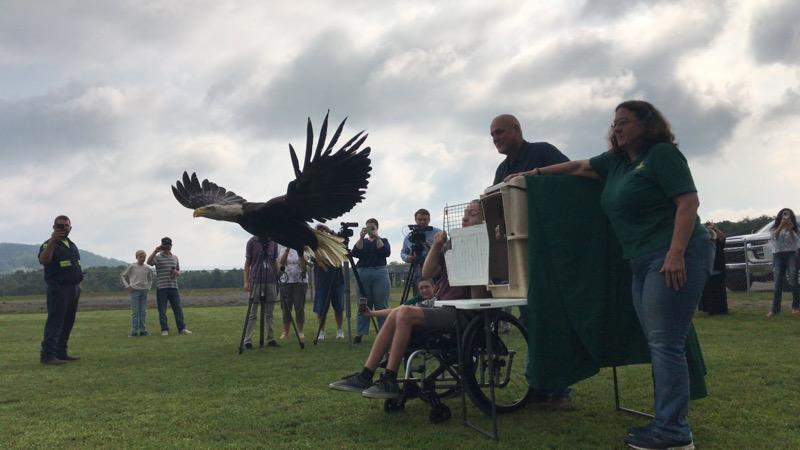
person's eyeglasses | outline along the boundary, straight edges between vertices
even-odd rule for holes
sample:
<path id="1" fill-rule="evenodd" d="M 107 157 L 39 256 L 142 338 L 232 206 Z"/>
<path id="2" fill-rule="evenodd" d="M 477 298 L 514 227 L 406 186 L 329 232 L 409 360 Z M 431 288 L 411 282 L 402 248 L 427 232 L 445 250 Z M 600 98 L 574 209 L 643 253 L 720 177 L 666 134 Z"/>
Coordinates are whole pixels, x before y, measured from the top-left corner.
<path id="1" fill-rule="evenodd" d="M 614 129 L 618 127 L 623 127 L 630 123 L 635 122 L 632 120 L 623 119 L 618 121 L 613 122 L 610 126 L 611 129 Z"/>

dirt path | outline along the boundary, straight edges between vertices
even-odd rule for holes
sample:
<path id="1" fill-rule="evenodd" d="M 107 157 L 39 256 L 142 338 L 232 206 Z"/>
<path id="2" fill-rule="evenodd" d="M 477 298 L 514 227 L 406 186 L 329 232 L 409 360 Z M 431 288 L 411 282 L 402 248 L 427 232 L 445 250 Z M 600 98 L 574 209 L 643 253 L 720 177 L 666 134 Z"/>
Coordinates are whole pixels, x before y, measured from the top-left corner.
<path id="1" fill-rule="evenodd" d="M 247 305 L 247 292 L 226 292 L 209 294 L 182 294 L 181 301 L 184 306 L 214 306 Z M 118 296 L 96 297 L 85 296 L 79 300 L 79 309 L 83 311 L 92 310 L 130 309 L 130 298 L 126 295 Z M 39 299 L 23 300 L 6 300 L 0 301 L 0 313 L 46 312 L 46 302 L 44 297 Z M 153 291 L 148 296 L 148 306 L 154 306 L 156 297 Z"/>

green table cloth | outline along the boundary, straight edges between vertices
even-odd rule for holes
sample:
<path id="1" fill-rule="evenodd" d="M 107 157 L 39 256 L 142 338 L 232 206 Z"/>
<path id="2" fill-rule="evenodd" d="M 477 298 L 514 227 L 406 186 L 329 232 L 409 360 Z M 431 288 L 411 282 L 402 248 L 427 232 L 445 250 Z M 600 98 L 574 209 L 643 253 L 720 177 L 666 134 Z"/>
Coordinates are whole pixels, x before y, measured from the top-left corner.
<path id="1" fill-rule="evenodd" d="M 530 386 L 542 389 L 560 389 L 592 376 L 602 367 L 649 363 L 650 359 L 648 347 L 632 305 L 630 267 L 622 257 L 621 248 L 600 206 L 601 182 L 573 176 L 527 176 L 529 271 L 528 305 L 529 363 L 526 375 Z M 687 341 L 687 359 L 689 364 L 691 397 L 695 399 L 705 397 L 707 393 L 704 378 L 706 371 L 696 333 L 692 325 Z"/>

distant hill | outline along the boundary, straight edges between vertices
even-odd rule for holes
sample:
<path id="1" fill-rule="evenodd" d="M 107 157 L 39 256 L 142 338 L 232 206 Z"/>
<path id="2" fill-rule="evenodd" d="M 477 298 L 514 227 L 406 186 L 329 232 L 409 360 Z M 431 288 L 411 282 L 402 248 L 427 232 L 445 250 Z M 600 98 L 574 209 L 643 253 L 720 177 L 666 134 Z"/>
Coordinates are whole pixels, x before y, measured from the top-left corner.
<path id="1" fill-rule="evenodd" d="M 39 246 L 35 245 L 8 243 L 0 243 L 0 274 L 8 273 L 12 273 L 18 270 L 38 270 L 42 267 L 39 263 L 37 258 Z M 83 249 L 80 249 L 81 257 L 81 265 L 83 268 L 94 267 L 114 267 L 122 265 L 127 265 L 128 263 L 116 259 L 103 257 Z"/>

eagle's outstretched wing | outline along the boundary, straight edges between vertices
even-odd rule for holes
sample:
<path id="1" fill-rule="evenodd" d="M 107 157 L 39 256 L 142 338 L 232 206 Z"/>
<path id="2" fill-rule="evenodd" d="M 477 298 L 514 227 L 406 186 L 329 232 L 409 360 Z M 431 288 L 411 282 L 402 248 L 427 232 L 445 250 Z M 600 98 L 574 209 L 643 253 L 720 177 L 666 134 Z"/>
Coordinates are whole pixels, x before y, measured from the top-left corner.
<path id="1" fill-rule="evenodd" d="M 172 190 L 175 197 L 185 208 L 194 209 L 214 204 L 220 205 L 243 204 L 246 200 L 232 192 L 205 179 L 201 184 L 198 180 L 195 172 L 189 177 L 188 172 L 183 172 L 183 182 L 177 181 L 175 186 L 172 186 Z"/>
<path id="2" fill-rule="evenodd" d="M 369 156 L 370 148 L 359 149 L 368 136 L 362 130 L 333 153 L 333 149 L 340 136 L 347 118 L 341 122 L 327 146 L 325 144 L 328 120 L 326 113 L 315 150 L 312 152 L 314 137 L 310 117 L 307 126 L 307 141 L 303 167 L 301 172 L 296 152 L 290 143 L 289 148 L 296 179 L 289 183 L 286 198 L 293 211 L 306 221 L 315 220 L 322 222 L 342 215 L 349 211 L 364 198 L 371 169 Z"/>

